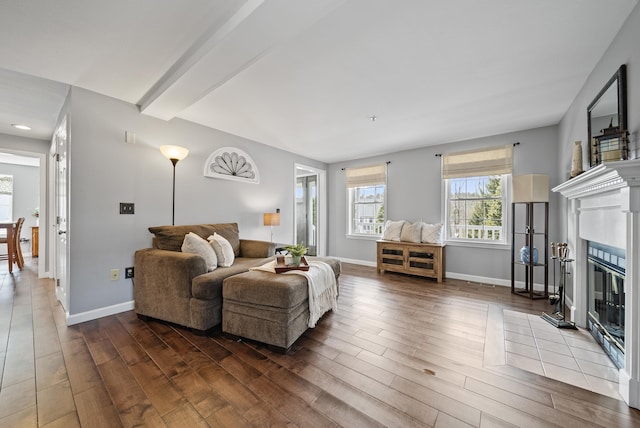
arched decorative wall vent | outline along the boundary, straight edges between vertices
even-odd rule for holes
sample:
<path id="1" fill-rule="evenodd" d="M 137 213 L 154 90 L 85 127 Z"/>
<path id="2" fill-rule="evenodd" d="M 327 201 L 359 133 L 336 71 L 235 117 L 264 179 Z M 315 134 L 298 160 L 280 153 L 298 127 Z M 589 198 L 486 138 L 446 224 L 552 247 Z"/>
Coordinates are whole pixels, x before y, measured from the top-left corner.
<path id="1" fill-rule="evenodd" d="M 251 157 L 241 149 L 230 147 L 222 147 L 211 154 L 205 163 L 204 174 L 207 177 L 254 183 L 259 183 L 259 172 L 255 163 Z"/>

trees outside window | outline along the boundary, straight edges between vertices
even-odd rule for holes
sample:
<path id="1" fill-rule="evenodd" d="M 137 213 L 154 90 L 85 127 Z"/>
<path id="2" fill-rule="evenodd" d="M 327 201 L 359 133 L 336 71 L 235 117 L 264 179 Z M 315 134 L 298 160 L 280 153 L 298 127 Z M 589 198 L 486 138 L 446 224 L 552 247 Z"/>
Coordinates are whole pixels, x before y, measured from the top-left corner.
<path id="1" fill-rule="evenodd" d="M 447 225 L 448 239 L 475 241 L 485 241 L 505 243 L 507 235 L 505 228 L 506 224 L 506 202 L 504 189 L 507 181 L 507 174 L 499 175 L 454 178 L 446 180 L 447 192 L 446 190 Z"/>

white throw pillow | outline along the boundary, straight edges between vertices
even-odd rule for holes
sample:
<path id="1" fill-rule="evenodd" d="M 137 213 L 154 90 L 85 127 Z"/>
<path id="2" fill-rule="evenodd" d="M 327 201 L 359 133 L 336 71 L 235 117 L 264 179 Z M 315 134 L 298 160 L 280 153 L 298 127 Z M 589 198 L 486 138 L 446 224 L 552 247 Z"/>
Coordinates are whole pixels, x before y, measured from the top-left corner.
<path id="1" fill-rule="evenodd" d="M 181 251 L 185 253 L 191 253 L 199 255 L 204 258 L 208 271 L 212 271 L 216 269 L 218 263 L 216 254 L 207 240 L 192 232 L 186 234 L 181 249 Z"/>
<path id="2" fill-rule="evenodd" d="M 416 222 L 412 224 L 407 223 L 403 226 L 401 231 L 400 240 L 406 242 L 421 243 L 421 236 L 422 222 Z"/>
<path id="3" fill-rule="evenodd" d="M 224 267 L 228 267 L 232 265 L 234 261 L 235 255 L 232 247 L 230 243 L 227 239 L 217 233 L 208 237 L 211 246 L 215 252 L 216 256 L 217 256 L 218 266 Z"/>
<path id="4" fill-rule="evenodd" d="M 387 220 L 383 233 L 382 238 L 383 240 L 396 241 L 400 241 L 401 232 L 403 227 L 405 223 L 403 220 L 399 221 L 395 221 Z"/>
<path id="5" fill-rule="evenodd" d="M 443 225 L 439 223 L 435 224 L 430 224 L 424 223 L 422 224 L 421 241 L 424 243 L 428 243 L 443 244 L 442 234 L 443 230 Z"/>

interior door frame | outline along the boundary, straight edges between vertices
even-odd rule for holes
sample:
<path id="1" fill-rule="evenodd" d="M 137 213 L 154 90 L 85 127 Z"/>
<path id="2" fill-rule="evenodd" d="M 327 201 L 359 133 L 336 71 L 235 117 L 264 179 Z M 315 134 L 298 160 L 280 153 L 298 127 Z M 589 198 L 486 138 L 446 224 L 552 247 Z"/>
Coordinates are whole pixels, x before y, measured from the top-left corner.
<path id="1" fill-rule="evenodd" d="M 297 233 L 296 226 L 297 222 L 296 213 L 296 203 L 295 196 L 298 174 L 298 170 L 305 170 L 305 176 L 312 175 L 316 175 L 317 181 L 317 200 L 316 205 L 317 231 L 317 246 L 316 251 L 318 256 L 326 256 L 327 224 L 327 175 L 326 170 L 295 162 L 294 167 L 293 192 L 294 196 L 292 210 L 294 214 L 293 231 L 294 242 L 297 242 Z"/>
<path id="2" fill-rule="evenodd" d="M 38 158 L 40 163 L 39 170 L 39 203 L 40 229 L 46 222 L 48 212 L 47 207 L 47 187 L 49 168 L 48 169 L 47 156 L 43 153 L 17 150 L 3 147 L 0 151 L 26 157 Z M 38 275 L 39 278 L 46 278 L 51 276 L 47 269 L 48 265 L 48 253 L 42 250 L 47 249 L 47 239 L 40 234 L 39 246 Z"/>
<path id="3" fill-rule="evenodd" d="M 57 285 L 61 275 L 58 271 L 59 249 L 59 230 L 60 226 L 58 220 L 58 175 L 59 175 L 57 163 L 59 136 L 63 128 L 66 142 L 66 181 L 66 222 L 67 230 L 64 232 L 68 234 L 69 222 L 69 179 L 70 175 L 69 170 L 69 129 L 68 116 L 64 116 L 55 131 L 50 148 L 49 159 L 51 164 L 50 171 L 50 186 L 49 190 L 50 198 L 51 220 L 48 225 L 51 252 L 50 263 L 52 275 L 56 282 L 56 295 L 68 316 L 70 301 L 69 272 L 70 262 L 70 253 L 67 234 L 67 245 L 65 246 L 66 268 L 63 277 L 65 281 L 63 292 L 60 292 Z"/>

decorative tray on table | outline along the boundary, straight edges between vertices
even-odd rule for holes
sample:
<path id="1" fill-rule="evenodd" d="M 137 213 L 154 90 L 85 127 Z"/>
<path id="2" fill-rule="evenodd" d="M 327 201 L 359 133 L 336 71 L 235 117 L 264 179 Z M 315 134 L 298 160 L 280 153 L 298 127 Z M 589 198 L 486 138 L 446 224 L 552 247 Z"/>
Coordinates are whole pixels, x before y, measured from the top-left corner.
<path id="1" fill-rule="evenodd" d="M 297 270 L 308 271 L 309 269 L 309 265 L 306 257 L 302 256 L 301 261 L 299 267 L 292 264 L 286 264 L 287 257 L 282 256 L 277 256 L 276 258 L 275 273 L 281 273 L 293 270 Z"/>

